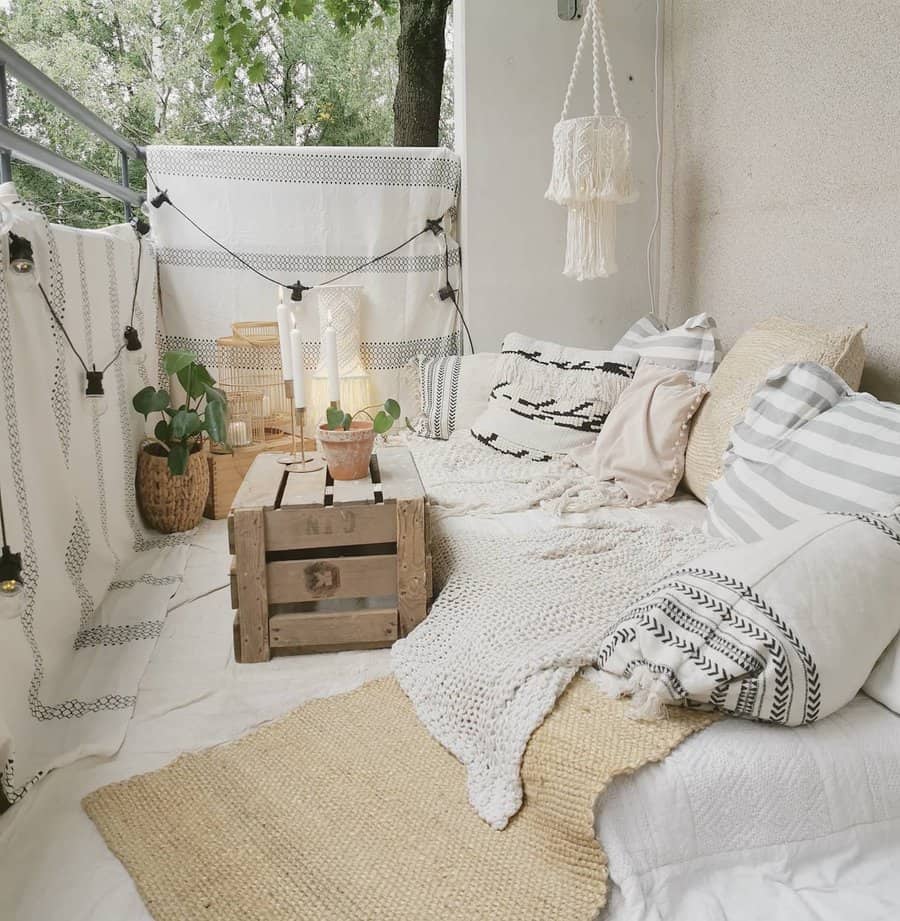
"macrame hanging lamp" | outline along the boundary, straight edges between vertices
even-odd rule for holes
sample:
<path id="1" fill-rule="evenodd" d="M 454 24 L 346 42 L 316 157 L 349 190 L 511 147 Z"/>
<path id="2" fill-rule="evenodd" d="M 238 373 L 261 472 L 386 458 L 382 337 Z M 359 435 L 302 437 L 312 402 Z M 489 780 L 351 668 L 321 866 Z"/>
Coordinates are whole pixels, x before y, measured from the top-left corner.
<path id="1" fill-rule="evenodd" d="M 629 123 L 621 114 L 600 7 L 600 0 L 586 0 L 584 20 L 561 116 L 553 131 L 554 156 L 552 178 L 545 197 L 568 208 L 567 244 L 564 274 L 579 280 L 607 277 L 617 270 L 615 255 L 617 205 L 637 200 L 631 168 L 631 135 Z M 593 115 L 569 119 L 569 109 L 589 35 L 591 39 L 593 66 Z M 600 100 L 604 66 L 615 115 L 600 115 Z"/>

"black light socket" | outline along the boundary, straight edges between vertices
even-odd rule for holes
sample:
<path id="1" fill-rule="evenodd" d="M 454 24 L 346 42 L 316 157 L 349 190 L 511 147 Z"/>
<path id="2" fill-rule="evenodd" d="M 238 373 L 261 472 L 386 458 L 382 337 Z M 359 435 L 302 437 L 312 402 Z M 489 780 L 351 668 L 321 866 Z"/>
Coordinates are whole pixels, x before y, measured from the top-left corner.
<path id="1" fill-rule="evenodd" d="M 445 285 L 439 289 L 437 293 L 441 301 L 445 301 L 453 297 L 454 293 L 455 293 L 453 289 L 450 285 Z"/>
<path id="2" fill-rule="evenodd" d="M 172 204 L 171 203 L 166 190 L 159 191 L 150 201 L 150 204 L 155 208 L 159 208 L 166 203 Z"/>
<path id="3" fill-rule="evenodd" d="M 17 274 L 28 274 L 34 270 L 34 257 L 32 244 L 29 240 L 10 231 L 9 236 L 9 254 L 10 266 Z"/>
<path id="4" fill-rule="evenodd" d="M 21 553 L 13 553 L 8 545 L 4 545 L 0 554 L 0 583 L 16 582 L 21 583 L 22 564 Z"/>
<path id="5" fill-rule="evenodd" d="M 87 387 L 84 395 L 90 397 L 98 397 L 104 395 L 103 382 L 103 372 L 94 369 L 86 371 L 87 381 Z"/>
<path id="6" fill-rule="evenodd" d="M 134 327 L 127 325 L 124 331 L 125 347 L 127 352 L 136 352 L 142 350 L 142 344 L 137 331 Z"/>
<path id="7" fill-rule="evenodd" d="M 440 235 L 443 232 L 442 219 L 426 219 L 426 229 L 431 231 L 436 236 Z"/>
<path id="8" fill-rule="evenodd" d="M 299 281 L 291 285 L 291 300 L 297 302 L 302 301 L 303 293 L 311 289 L 309 286 L 305 286 Z"/>

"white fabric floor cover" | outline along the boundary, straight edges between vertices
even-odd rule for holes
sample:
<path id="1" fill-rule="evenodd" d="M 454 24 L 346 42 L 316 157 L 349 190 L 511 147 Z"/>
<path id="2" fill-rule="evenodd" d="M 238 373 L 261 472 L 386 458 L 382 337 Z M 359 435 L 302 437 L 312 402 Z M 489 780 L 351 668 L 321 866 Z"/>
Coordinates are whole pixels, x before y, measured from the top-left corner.
<path id="1" fill-rule="evenodd" d="M 852 921 L 873 921 L 900 916 L 900 737 L 898 717 L 862 695 L 840 712 L 811 727 L 794 730 L 728 719 L 689 739 L 662 763 L 617 781 L 598 808 L 598 829 L 609 856 L 613 890 L 605 921 Z M 81 797 L 101 785 L 161 767 L 180 753 L 227 741 L 309 699 L 345 691 L 389 671 L 389 650 L 275 659 L 262 665 L 235 666 L 231 652 L 231 613 L 224 573 L 226 565 L 224 522 L 204 523 L 195 539 L 185 577 L 141 684 L 137 705 L 120 752 L 113 758 L 91 758 L 52 773 L 0 821 L 0 917 L 7 921 L 148 921 L 149 917 L 127 873 L 109 851 L 80 806 Z M 535 510 L 494 516 L 445 517 L 435 522 L 435 534 L 530 535 L 561 526 L 554 517 Z M 573 518 L 569 523 L 585 527 L 602 520 L 652 520 L 699 526 L 705 510 L 698 502 L 681 498 L 652 510 L 607 510 Z"/>
<path id="2" fill-rule="evenodd" d="M 457 205 L 461 163 L 454 152 L 441 148 L 150 147 L 147 151 L 148 168 L 156 182 L 185 213 L 258 270 L 289 285 L 299 280 L 309 287 L 356 268 L 421 231 L 429 219 L 441 219 Z M 431 297 L 444 283 L 445 239 L 429 232 L 372 266 L 343 280 L 340 284 L 361 285 L 361 355 L 371 376 L 374 399 L 398 398 L 406 415 L 416 415 L 418 400 L 416 377 L 404 369 L 420 354 L 434 358 L 459 352 L 457 317 L 451 302 L 435 302 Z M 229 335 L 231 321 L 274 321 L 278 289 L 214 245 L 167 204 L 150 212 L 157 245 L 164 314 L 162 348 L 192 348 L 213 368 L 216 338 Z M 319 364 L 318 292 L 308 291 L 297 309 L 309 376 Z M 454 288 L 459 288 L 459 250 L 446 217 L 449 270 Z M 238 357 L 251 368 L 259 361 L 258 350 L 249 349 Z"/>
<path id="3" fill-rule="evenodd" d="M 25 601 L 22 617 L 0 620 L 0 764 L 4 794 L 14 801 L 45 771 L 89 754 L 112 754 L 119 746 L 132 711 L 137 684 L 163 625 L 168 600 L 177 588 L 187 555 L 185 540 L 146 533 L 136 510 L 134 481 L 137 446 L 143 434 L 143 420 L 130 409 L 131 396 L 154 374 L 157 305 L 154 260 L 145 243 L 133 322 L 145 347 L 147 365 L 137 368 L 120 357 L 105 374 L 104 385 L 110 409 L 97 420 L 89 411 L 84 371 L 54 324 L 32 276 L 0 275 L 0 359 L 2 398 L 0 413 L 0 478 L 10 545 L 23 554 Z M 129 225 L 91 232 L 49 225 L 41 215 L 11 203 L 18 199 L 11 183 L 0 187 L 0 198 L 16 215 L 13 230 L 33 243 L 37 276 L 85 361 L 103 368 L 123 342 L 123 330 L 130 320 L 140 244 Z"/>

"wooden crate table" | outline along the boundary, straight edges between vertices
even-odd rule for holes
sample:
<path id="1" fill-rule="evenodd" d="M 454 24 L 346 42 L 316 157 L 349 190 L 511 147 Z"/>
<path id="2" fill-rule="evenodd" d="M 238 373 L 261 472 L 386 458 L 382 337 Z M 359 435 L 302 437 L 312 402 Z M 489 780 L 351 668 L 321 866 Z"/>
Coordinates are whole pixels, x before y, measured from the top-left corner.
<path id="1" fill-rule="evenodd" d="M 326 469 L 310 473 L 287 472 L 275 453 L 258 454 L 235 497 L 228 520 L 229 545 L 232 556 L 232 604 L 237 610 L 234 624 L 236 661 L 247 663 L 268 661 L 272 649 L 296 652 L 316 652 L 385 647 L 407 634 L 425 618 L 431 595 L 431 560 L 428 552 L 425 492 L 413 459 L 407 448 L 381 448 L 371 461 L 369 478 L 334 482 Z"/>

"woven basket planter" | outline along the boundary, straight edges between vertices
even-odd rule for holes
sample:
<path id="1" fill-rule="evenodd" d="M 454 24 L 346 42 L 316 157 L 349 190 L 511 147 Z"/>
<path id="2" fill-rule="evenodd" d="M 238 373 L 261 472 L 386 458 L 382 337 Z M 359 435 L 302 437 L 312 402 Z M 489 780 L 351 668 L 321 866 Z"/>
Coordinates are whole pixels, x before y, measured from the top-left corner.
<path id="1" fill-rule="evenodd" d="M 169 472 L 166 455 L 148 452 L 154 445 L 145 445 L 140 451 L 137 466 L 136 485 L 138 505 L 145 523 L 148 527 L 164 533 L 174 533 L 193 529 L 200 523 L 209 492 L 209 470 L 206 456 L 199 447 L 190 456 L 186 473 L 181 476 L 174 476 Z"/>

